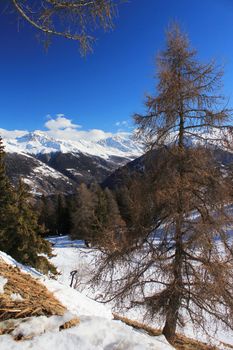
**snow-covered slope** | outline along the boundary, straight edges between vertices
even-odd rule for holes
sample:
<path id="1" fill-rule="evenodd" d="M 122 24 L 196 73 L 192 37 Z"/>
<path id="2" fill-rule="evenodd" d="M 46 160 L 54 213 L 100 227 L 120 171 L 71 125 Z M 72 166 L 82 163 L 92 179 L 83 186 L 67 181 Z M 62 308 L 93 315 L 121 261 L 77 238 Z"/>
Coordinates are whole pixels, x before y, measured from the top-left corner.
<path id="1" fill-rule="evenodd" d="M 65 193 L 73 193 L 74 189 L 74 184 L 71 178 L 51 167 L 47 165 L 43 162 L 30 155 L 25 153 L 20 152 L 18 153 L 7 153 L 6 160 L 6 169 L 9 176 L 13 184 L 17 186 L 19 178 L 22 178 L 31 190 L 32 194 L 36 195 L 40 195 L 55 194 L 60 192 Z"/>
<path id="2" fill-rule="evenodd" d="M 55 254 L 51 261 L 57 267 L 61 274 L 58 278 L 60 282 L 69 286 L 71 279 L 70 273 L 73 269 L 77 271 L 76 282 L 75 288 L 80 291 L 85 295 L 97 300 L 101 300 L 102 294 L 101 290 L 90 288 L 88 283 L 93 271 L 91 270 L 95 269 L 95 250 L 91 251 L 85 247 L 82 241 L 71 241 L 68 236 L 60 236 L 56 237 L 50 237 L 49 240 L 53 245 L 53 251 Z M 187 323 L 184 328 L 185 329 L 180 328 L 179 331 L 192 338 L 217 346 L 218 349 L 225 350 L 231 349 L 233 346 L 233 332 L 225 330 L 219 325 L 217 332 L 214 325 L 210 324 L 206 327 L 210 330 L 208 335 L 201 331 L 201 329 L 195 329 L 191 323 Z M 126 312 L 125 315 L 132 319 L 143 322 L 143 310 L 140 311 L 140 307 L 136 309 Z M 150 326 L 158 328 L 158 324 L 156 320 L 151 322 Z M 228 346 L 224 343 L 231 344 Z M 106 305 L 110 306 L 111 303 Z M 144 347 L 139 349 L 145 349 Z"/>
<path id="3" fill-rule="evenodd" d="M 110 310 L 102 305 L 90 299 L 76 290 L 54 280 L 39 274 L 34 270 L 17 263 L 15 260 L 0 251 L 0 256 L 6 263 L 18 266 L 21 271 L 28 273 L 37 278 L 44 284 L 67 309 L 69 311 L 63 316 L 54 316 L 48 317 L 44 316 L 36 317 L 32 317 L 20 323 L 14 331 L 13 335 L 19 334 L 30 339 L 19 342 L 15 341 L 11 335 L 0 335 L 0 350 L 45 350 L 49 349 L 64 350 L 127 350 L 172 350 L 173 348 L 167 342 L 163 336 L 155 337 L 151 337 L 130 327 L 119 321 L 114 321 Z M 80 324 L 72 328 L 66 329 L 59 331 L 59 327 L 62 322 L 67 321 L 76 315 L 80 320 Z"/>
<path id="4" fill-rule="evenodd" d="M 46 134 L 46 132 L 40 131 L 35 131 L 33 132 L 29 132 L 22 136 L 13 138 L 3 137 L 7 152 L 14 153 L 22 152 L 36 155 L 41 153 L 44 154 L 57 152 L 68 153 L 79 153 L 79 152 L 95 156 L 98 156 L 106 159 L 112 156 L 122 157 L 132 159 L 140 155 L 142 151 L 140 145 L 136 144 L 129 135 L 124 134 L 120 134 L 96 141 L 83 139 L 68 141 L 64 140 L 54 139 Z"/>

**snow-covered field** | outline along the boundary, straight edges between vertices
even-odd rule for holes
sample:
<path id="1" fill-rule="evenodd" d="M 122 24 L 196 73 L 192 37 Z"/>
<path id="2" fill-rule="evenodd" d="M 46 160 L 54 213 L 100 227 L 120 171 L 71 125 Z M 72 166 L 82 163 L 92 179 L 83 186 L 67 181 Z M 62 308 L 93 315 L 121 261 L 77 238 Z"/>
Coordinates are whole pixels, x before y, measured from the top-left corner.
<path id="1" fill-rule="evenodd" d="M 151 337 L 141 331 L 137 331 L 121 322 L 113 319 L 110 308 L 104 306 L 92 300 L 78 291 L 69 287 L 69 274 L 71 267 L 81 266 L 80 258 L 85 250 L 81 242 L 76 242 L 77 246 L 69 246 L 67 242 L 67 237 L 61 237 L 57 242 L 57 247 L 54 249 L 57 254 L 53 261 L 58 266 L 62 273 L 57 281 L 42 275 L 35 270 L 17 263 L 15 260 L 5 254 L 0 252 L 0 257 L 9 264 L 18 266 L 24 272 L 30 274 L 44 284 L 67 309 L 68 311 L 64 316 L 40 317 L 32 317 L 26 322 L 18 324 L 13 335 L 33 336 L 31 339 L 18 342 L 15 341 L 11 335 L 0 335 L 0 350 L 27 350 L 31 349 L 36 350 L 107 350 L 169 350 L 173 349 L 167 342 L 163 336 L 155 337 Z M 59 331 L 59 326 L 76 316 L 81 320 L 79 325 L 69 329 Z M 4 284 L 7 282 L 1 278 L 1 287 L 4 292 Z"/>

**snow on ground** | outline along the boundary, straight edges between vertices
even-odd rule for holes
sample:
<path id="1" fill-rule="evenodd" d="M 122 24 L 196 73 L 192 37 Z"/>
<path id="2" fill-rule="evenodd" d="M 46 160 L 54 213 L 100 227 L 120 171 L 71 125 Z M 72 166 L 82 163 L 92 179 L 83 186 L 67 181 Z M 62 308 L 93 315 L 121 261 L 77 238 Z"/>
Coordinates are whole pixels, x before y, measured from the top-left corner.
<path id="1" fill-rule="evenodd" d="M 43 283 L 68 310 L 64 316 L 40 317 L 32 317 L 24 322 L 20 322 L 16 327 L 13 335 L 33 336 L 32 339 L 16 342 L 11 335 L 0 335 L 0 350 L 45 350 L 49 349 L 64 350 L 159 350 L 171 350 L 173 349 L 167 342 L 163 336 L 155 337 L 151 337 L 141 331 L 137 331 L 121 322 L 113 320 L 110 308 L 108 308 L 90 299 L 83 294 L 74 289 L 69 287 L 68 280 L 59 276 L 64 283 L 59 282 L 42 275 L 35 270 L 18 263 L 5 253 L 0 252 L 0 256 L 5 262 L 14 266 L 18 266 L 23 272 L 29 273 Z M 60 249 L 64 254 L 59 257 L 54 258 L 54 262 L 56 258 L 64 268 L 64 273 L 68 279 L 68 265 L 71 264 L 71 259 L 76 257 L 76 251 L 80 248 L 74 248 L 61 247 L 62 239 L 64 243 L 68 239 L 63 237 L 60 241 L 60 248 L 55 248 L 58 254 Z M 74 317 L 80 318 L 80 324 L 72 328 L 59 331 L 59 326 Z M 68 261 L 65 259 L 70 255 L 70 251 L 73 251 Z M 62 265 L 66 260 L 66 266 Z M 69 251 L 64 253 L 64 249 Z M 83 245 L 80 241 L 78 244 Z"/>
<path id="2" fill-rule="evenodd" d="M 15 302 L 22 301 L 24 300 L 22 296 L 18 293 L 12 293 L 10 297 L 12 301 L 17 301 Z"/>
<path id="3" fill-rule="evenodd" d="M 60 332 L 58 330 L 59 322 L 54 321 L 50 323 L 46 321 L 44 324 L 46 332 L 37 336 L 30 340 L 19 342 L 14 341 L 10 335 L 4 335 L 0 336 L 0 346 L 1 350 L 27 350 L 31 349 L 40 350 L 54 349 L 59 350 L 140 350 L 172 350 L 173 348 L 161 337 L 152 338 L 140 332 L 136 332 L 131 328 L 119 321 L 111 321 L 104 318 L 89 316 L 80 316 L 80 325 Z M 35 322 L 30 324 L 29 328 L 34 329 L 38 328 L 42 329 L 41 323 L 42 319 L 38 318 Z"/>
<path id="4" fill-rule="evenodd" d="M 0 252 L 0 259 L 1 257 L 4 261 L 6 263 L 10 265 L 18 267 L 23 272 L 31 274 L 34 278 L 41 277 L 44 275 L 32 267 L 26 266 L 18 262 L 10 256 L 5 253 L 1 251 Z"/>
<path id="5" fill-rule="evenodd" d="M 71 279 L 70 272 L 73 270 L 77 270 L 77 282 L 76 288 L 84 295 L 94 298 L 98 298 L 98 294 L 101 298 L 101 291 L 93 290 L 89 288 L 87 283 L 93 268 L 94 259 L 93 261 L 94 254 L 87 249 L 82 241 L 70 241 L 69 236 L 59 236 L 61 237 L 49 238 L 49 239 L 54 245 L 53 251 L 56 256 L 52 258 L 52 262 L 62 274 L 58 278 L 58 280 L 66 285 L 70 285 Z M 209 334 L 207 335 L 199 330 L 194 330 L 191 324 L 188 324 L 185 328 L 185 335 L 205 342 L 214 344 L 225 350 L 227 348 L 222 343 L 227 343 L 233 345 L 233 333 L 219 328 L 217 332 L 213 329 L 213 325 L 210 324 L 209 330 Z M 126 316 L 132 319 L 142 321 L 143 317 L 143 311 L 139 309 L 135 310 L 131 310 Z M 155 323 L 150 325 L 155 327 L 159 326 Z M 183 333 L 183 329 L 179 329 L 179 333 Z"/>
<path id="6" fill-rule="evenodd" d="M 4 287 L 6 284 L 8 280 L 2 276 L 0 276 L 0 294 L 3 294 L 4 292 Z"/>
<path id="7" fill-rule="evenodd" d="M 27 322 L 16 327 L 15 334 L 33 335 L 33 338 L 22 342 L 17 342 L 9 335 L 4 335 L 0 336 L 0 350 L 44 350 L 49 348 L 59 350 L 147 350 L 151 349 L 156 350 L 169 350 L 173 349 L 167 342 L 163 336 L 157 337 L 150 337 L 142 331 L 137 331 L 121 322 L 112 319 L 111 306 L 98 303 L 90 298 L 96 296 L 100 291 L 92 290 L 88 289 L 87 282 L 91 272 L 94 255 L 87 249 L 82 241 L 70 241 L 68 236 L 50 237 L 49 239 L 54 245 L 53 251 L 56 256 L 51 260 L 57 267 L 61 274 L 58 277 L 58 281 L 49 278 L 41 274 L 34 269 L 18 263 L 13 259 L 4 253 L 0 252 L 0 256 L 9 264 L 17 266 L 23 271 L 39 279 L 69 311 L 63 316 L 43 317 L 31 318 Z M 221 341 L 233 345 L 233 334 L 222 330 L 215 335 L 210 324 L 210 333 L 209 337 L 194 331 L 190 324 L 185 329 L 185 334 L 194 338 L 208 342 L 214 343 L 224 350 L 228 349 Z M 78 317 L 80 320 L 80 325 L 59 332 L 59 326 L 73 317 Z M 78 290 L 69 287 L 71 280 L 70 272 L 77 269 L 78 275 Z M 140 315 L 136 312 L 131 312 L 132 318 L 140 320 Z"/>

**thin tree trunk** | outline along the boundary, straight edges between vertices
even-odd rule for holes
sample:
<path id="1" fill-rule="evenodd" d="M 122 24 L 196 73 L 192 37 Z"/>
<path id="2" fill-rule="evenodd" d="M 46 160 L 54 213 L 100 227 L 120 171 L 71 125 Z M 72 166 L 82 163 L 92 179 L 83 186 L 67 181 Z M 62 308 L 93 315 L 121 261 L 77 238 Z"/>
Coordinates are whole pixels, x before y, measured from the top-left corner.
<path id="1" fill-rule="evenodd" d="M 178 314 L 180 307 L 182 295 L 182 284 L 183 286 L 182 273 L 183 252 L 182 245 L 182 239 L 181 224 L 182 218 L 181 214 L 178 221 L 176 224 L 175 250 L 175 257 L 174 264 L 173 268 L 174 282 L 172 286 L 171 295 L 168 306 L 166 317 L 166 321 L 162 332 L 168 341 L 173 344 L 175 339 L 175 335 L 178 319 Z"/>
<path id="2" fill-rule="evenodd" d="M 171 292 L 171 296 L 169 302 L 167 311 L 165 324 L 163 329 L 163 333 L 167 340 L 173 345 L 175 339 L 175 335 L 178 319 L 178 313 L 181 305 L 182 293 L 183 282 L 182 275 L 183 253 L 182 227 L 183 221 L 183 180 L 184 172 L 182 155 L 184 151 L 184 125 L 183 106 L 181 101 L 180 108 L 180 114 L 179 137 L 178 141 L 179 153 L 179 165 L 178 169 L 180 180 L 178 194 L 178 206 L 177 210 L 178 214 L 178 217 L 176 221 L 175 232 L 175 256 L 173 268 L 173 273 L 174 279 Z"/>

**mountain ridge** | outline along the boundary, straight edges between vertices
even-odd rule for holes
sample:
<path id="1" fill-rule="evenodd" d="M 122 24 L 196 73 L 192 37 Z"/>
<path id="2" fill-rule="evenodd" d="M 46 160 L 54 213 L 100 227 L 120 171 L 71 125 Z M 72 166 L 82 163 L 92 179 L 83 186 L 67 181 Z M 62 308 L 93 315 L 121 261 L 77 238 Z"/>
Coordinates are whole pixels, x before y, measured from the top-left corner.
<path id="1" fill-rule="evenodd" d="M 100 183 L 114 171 L 118 168 L 138 157 L 141 151 L 141 146 L 136 144 L 129 135 L 115 135 L 97 141 L 80 139 L 75 141 L 56 139 L 47 135 L 44 131 L 34 131 L 32 132 L 25 132 L 25 134 L 13 137 L 3 137 L 6 153 L 6 167 L 7 173 L 13 184 L 17 184 L 20 177 L 28 184 L 33 195 L 37 196 L 44 195 L 53 195 L 57 193 L 72 194 L 80 183 L 84 182 L 88 184 L 94 181 Z"/>
<path id="2" fill-rule="evenodd" d="M 28 132 L 23 135 L 9 138 L 10 137 L 2 137 L 6 148 L 6 151 L 10 153 L 17 153 L 21 152 L 35 155 L 39 154 L 60 152 L 65 153 L 79 153 L 79 152 L 94 156 L 98 156 L 107 159 L 112 156 L 124 157 L 125 158 L 134 159 L 142 153 L 142 148 L 140 144 L 135 142 L 130 134 L 118 134 L 98 140 L 88 140 L 80 138 L 75 140 L 55 139 L 54 137 L 48 136 L 46 132 L 36 130 L 32 132 Z"/>

